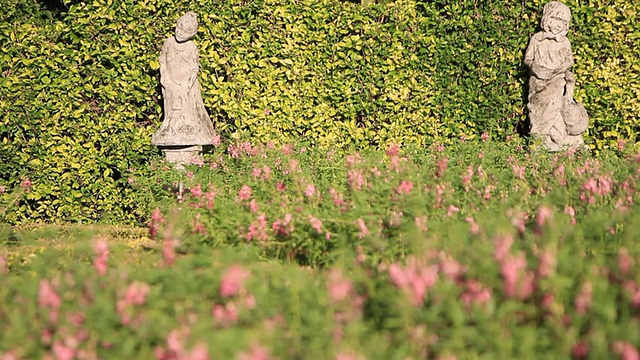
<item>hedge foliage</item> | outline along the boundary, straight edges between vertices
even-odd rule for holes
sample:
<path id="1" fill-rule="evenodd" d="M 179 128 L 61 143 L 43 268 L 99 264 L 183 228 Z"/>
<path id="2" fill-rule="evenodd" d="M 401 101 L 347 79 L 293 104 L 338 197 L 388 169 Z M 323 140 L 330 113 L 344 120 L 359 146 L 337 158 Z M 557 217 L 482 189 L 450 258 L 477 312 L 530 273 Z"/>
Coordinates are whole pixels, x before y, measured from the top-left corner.
<path id="1" fill-rule="evenodd" d="M 189 9 L 198 12 L 201 28 L 196 38 L 200 51 L 201 79 L 204 101 L 219 128 L 227 137 L 283 143 L 303 139 L 310 144 L 340 148 L 380 146 L 393 142 L 423 146 L 435 142 L 451 142 L 461 137 L 471 139 L 486 131 L 499 140 L 513 134 L 525 119 L 526 77 L 521 58 L 531 35 L 537 30 L 543 1 L 502 2 L 465 0 L 455 2 L 402 0 L 363 6 L 335 0 L 178 1 L 158 0 L 97 0 L 67 3 L 69 10 L 55 17 L 26 0 L 14 0 L 0 11 L 0 139 L 0 180 L 12 188 L 27 176 L 34 185 L 11 221 L 131 221 L 142 215 L 142 205 L 126 182 L 131 169 L 145 168 L 160 153 L 150 145 L 150 137 L 161 121 L 157 55 L 164 38 L 171 35 L 177 17 Z M 638 142 L 640 102 L 640 60 L 633 48 L 640 35 L 638 7 L 624 0 L 596 0 L 588 2 L 567 1 L 574 13 L 570 36 L 576 58 L 577 98 L 583 101 L 592 119 L 587 141 L 596 150 L 607 148 L 621 139 Z"/>

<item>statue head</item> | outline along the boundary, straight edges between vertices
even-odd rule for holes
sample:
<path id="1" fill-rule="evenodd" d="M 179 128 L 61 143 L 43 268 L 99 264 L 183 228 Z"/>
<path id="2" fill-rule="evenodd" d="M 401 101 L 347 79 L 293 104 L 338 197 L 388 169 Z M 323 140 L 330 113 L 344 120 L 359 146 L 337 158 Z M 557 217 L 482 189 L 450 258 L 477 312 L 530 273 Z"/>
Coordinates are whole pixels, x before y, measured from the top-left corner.
<path id="1" fill-rule="evenodd" d="M 177 42 L 184 42 L 189 40 L 193 38 L 197 32 L 198 28 L 197 16 L 193 11 L 188 12 L 178 19 L 176 26 L 175 33 L 175 38 Z"/>
<path id="2" fill-rule="evenodd" d="M 571 14 L 569 7 L 562 3 L 557 1 L 551 1 L 544 6 L 543 10 L 543 14 L 541 22 L 541 26 L 544 31 L 556 35 L 567 36 Z"/>

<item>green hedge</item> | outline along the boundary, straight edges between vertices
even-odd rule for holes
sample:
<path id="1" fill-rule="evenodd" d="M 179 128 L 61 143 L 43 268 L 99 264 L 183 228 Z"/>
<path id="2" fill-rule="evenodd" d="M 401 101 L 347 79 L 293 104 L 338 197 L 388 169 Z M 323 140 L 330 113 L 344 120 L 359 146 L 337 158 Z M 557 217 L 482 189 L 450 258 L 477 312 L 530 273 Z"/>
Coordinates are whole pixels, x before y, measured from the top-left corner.
<path id="1" fill-rule="evenodd" d="M 0 11 L 0 138 L 0 180 L 11 188 L 27 177 L 34 183 L 24 202 L 8 219 L 13 222 L 36 221 L 88 221 L 131 222 L 144 216 L 145 202 L 126 183 L 133 169 L 147 168 L 150 160 L 160 155 L 150 144 L 150 137 L 161 122 L 157 56 L 164 38 L 172 33 L 177 17 L 189 9 L 198 12 L 201 28 L 196 38 L 201 54 L 201 81 L 205 103 L 219 128 L 227 137 L 281 143 L 303 139 L 310 144 L 342 148 L 380 146 L 393 142 L 420 145 L 470 139 L 486 131 L 499 140 L 515 133 L 517 124 L 524 121 L 526 71 L 521 59 L 529 38 L 537 29 L 543 1 L 504 2 L 451 1 L 401 1 L 363 6 L 335 0 L 254 0 L 207 1 L 125 0 L 98 0 L 69 4 L 69 11 L 53 18 L 27 0 L 17 0 Z M 570 36 L 576 57 L 577 98 L 583 101 L 592 119 L 587 141 L 596 151 L 613 145 L 620 139 L 637 142 L 640 105 L 640 61 L 632 48 L 640 35 L 638 8 L 623 0 L 568 2 L 574 13 Z"/>

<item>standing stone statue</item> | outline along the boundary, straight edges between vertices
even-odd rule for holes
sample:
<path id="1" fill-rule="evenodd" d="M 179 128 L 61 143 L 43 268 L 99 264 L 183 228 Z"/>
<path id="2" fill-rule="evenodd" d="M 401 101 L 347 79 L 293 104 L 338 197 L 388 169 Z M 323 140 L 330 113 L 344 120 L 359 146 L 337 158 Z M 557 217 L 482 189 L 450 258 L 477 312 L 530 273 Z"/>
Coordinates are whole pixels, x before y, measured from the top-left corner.
<path id="1" fill-rule="evenodd" d="M 573 92 L 575 84 L 575 77 L 569 70 L 574 63 L 573 53 L 567 36 L 571 14 L 570 9 L 563 3 L 556 1 L 551 1 L 544 6 L 541 24 L 542 30 L 533 35 L 526 51 L 524 62 L 531 70 L 531 76 L 529 80 L 528 108 L 531 125 L 531 135 L 540 139 L 549 151 L 557 151 L 563 148 L 572 147 L 578 148 L 584 146 L 582 135 L 588 127 L 589 119 L 584 106 L 573 99 Z"/>
<path id="2" fill-rule="evenodd" d="M 193 12 L 189 12 L 178 19 L 175 31 L 175 36 L 167 38 L 164 44 L 159 57 L 160 69 L 160 79 L 164 103 L 164 119 L 160 129 L 152 136 L 152 144 L 159 146 L 165 153 L 168 161 L 175 163 L 180 167 L 194 156 L 200 156 L 202 149 L 202 145 L 210 145 L 215 135 L 213 125 L 203 103 L 200 86 L 197 77 L 199 70 L 199 59 L 198 50 L 192 39 L 198 31 L 197 15 Z"/>

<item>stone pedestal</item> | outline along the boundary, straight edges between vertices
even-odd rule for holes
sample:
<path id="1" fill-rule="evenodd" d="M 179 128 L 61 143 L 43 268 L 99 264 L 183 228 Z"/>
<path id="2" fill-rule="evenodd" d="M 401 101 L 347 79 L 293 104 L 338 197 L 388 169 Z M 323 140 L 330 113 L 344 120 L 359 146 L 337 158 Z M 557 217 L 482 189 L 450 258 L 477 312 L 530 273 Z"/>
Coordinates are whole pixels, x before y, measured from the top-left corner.
<path id="1" fill-rule="evenodd" d="M 174 164 L 175 168 L 179 170 L 183 170 L 185 164 L 188 164 L 192 162 L 196 159 L 202 158 L 203 148 L 201 145 L 186 145 L 182 146 L 176 145 L 178 146 L 159 146 L 165 155 L 167 162 Z"/>

